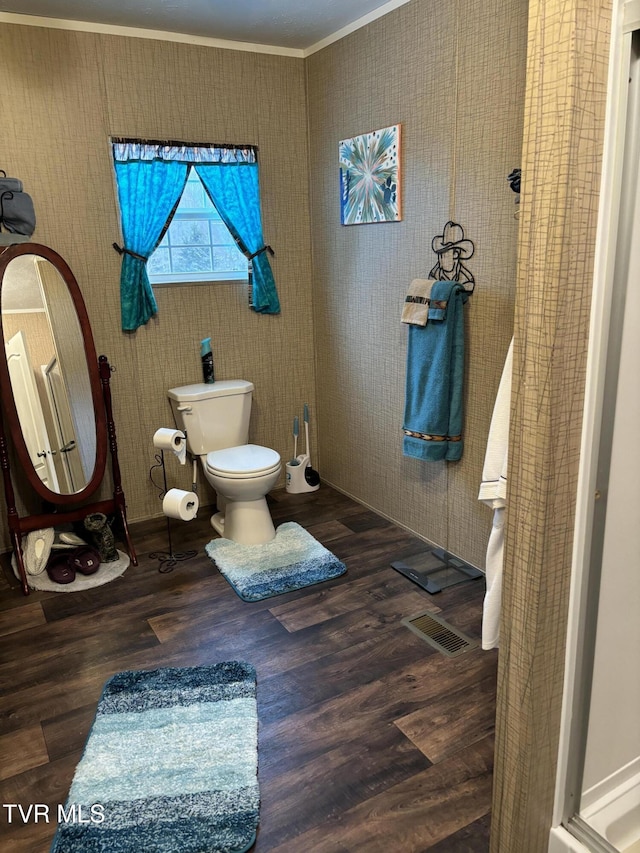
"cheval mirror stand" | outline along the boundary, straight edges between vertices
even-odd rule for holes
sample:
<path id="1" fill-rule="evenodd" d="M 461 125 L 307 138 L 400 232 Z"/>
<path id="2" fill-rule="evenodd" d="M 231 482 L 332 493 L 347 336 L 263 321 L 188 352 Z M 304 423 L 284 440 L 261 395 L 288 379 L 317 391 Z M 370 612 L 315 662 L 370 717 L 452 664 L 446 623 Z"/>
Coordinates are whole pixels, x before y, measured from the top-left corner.
<path id="1" fill-rule="evenodd" d="M 81 521 L 89 514 L 101 513 L 119 523 L 132 565 L 138 564 L 127 521 L 125 496 L 122 487 L 110 386 L 112 369 L 106 356 L 96 357 L 91 327 L 80 288 L 67 264 L 53 249 L 34 243 L 17 243 L 0 250 L 0 396 L 4 413 L 0 421 L 0 463 L 6 501 L 8 527 L 23 593 L 30 594 L 22 547 L 23 536 L 33 531 Z M 9 435 L 20 475 L 20 495 L 26 482 L 41 500 L 41 512 L 26 514 L 19 513 L 11 469 Z M 103 482 L 108 452 L 111 458 L 113 494 L 109 499 L 93 499 Z"/>

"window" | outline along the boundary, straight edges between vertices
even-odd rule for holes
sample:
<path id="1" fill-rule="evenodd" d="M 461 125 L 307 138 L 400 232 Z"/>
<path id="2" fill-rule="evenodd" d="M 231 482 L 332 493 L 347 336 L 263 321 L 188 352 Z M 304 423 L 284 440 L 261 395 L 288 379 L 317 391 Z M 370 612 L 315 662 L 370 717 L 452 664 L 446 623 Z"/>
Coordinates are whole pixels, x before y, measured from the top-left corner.
<path id="1" fill-rule="evenodd" d="M 160 244 L 150 257 L 147 266 L 149 281 L 154 285 L 187 282 L 236 281 L 248 282 L 248 261 L 237 246 L 231 234 L 216 210 L 195 170 L 190 169 L 186 185 L 174 215 Z"/>
<path id="2" fill-rule="evenodd" d="M 264 240 L 261 217 L 257 154 L 256 146 L 219 145 L 113 138 L 111 142 L 120 214 L 123 246 L 113 243 L 113 247 L 121 256 L 120 287 L 122 326 L 123 331 L 135 331 L 157 313 L 158 308 L 149 274 L 155 284 L 184 281 L 239 280 L 247 282 L 249 309 L 262 314 L 278 314 L 280 305 L 269 257 L 275 251 Z"/>

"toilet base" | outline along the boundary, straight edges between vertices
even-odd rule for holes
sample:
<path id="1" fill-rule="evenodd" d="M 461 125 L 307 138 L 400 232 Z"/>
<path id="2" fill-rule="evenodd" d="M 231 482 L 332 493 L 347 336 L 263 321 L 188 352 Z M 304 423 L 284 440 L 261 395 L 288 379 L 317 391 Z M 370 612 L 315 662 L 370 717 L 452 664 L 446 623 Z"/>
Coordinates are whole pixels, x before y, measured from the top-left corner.
<path id="1" fill-rule="evenodd" d="M 274 539 L 275 535 L 275 529 L 265 497 L 252 501 L 233 501 L 227 500 L 224 513 L 218 512 L 211 516 L 210 522 L 212 527 L 223 537 L 242 544 L 251 545 L 264 544 Z"/>

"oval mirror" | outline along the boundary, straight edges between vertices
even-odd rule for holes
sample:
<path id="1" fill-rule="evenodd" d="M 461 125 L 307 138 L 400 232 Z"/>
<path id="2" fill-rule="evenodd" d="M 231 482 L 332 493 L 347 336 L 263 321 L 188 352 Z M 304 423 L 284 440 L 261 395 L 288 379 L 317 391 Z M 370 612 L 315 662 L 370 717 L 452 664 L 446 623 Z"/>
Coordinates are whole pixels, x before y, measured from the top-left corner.
<path id="1" fill-rule="evenodd" d="M 71 495 L 78 501 L 95 491 L 102 479 L 106 460 L 106 423 L 96 354 L 90 324 L 80 289 L 66 262 L 55 251 L 37 244 L 23 243 L 8 247 L 0 255 L 0 302 L 1 334 L 4 356 L 0 355 L 0 382 L 5 414 L 19 460 L 31 484 L 40 496 L 54 503 L 68 503 Z"/>

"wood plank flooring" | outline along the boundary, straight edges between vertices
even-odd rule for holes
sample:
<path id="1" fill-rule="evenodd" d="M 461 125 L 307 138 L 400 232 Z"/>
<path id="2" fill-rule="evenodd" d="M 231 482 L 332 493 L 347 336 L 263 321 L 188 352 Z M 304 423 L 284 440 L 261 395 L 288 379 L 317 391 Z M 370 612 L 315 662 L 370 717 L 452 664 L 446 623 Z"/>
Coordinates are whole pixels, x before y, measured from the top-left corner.
<path id="1" fill-rule="evenodd" d="M 25 598 L 5 561 L 0 581 L 0 803 L 47 804 L 53 817 L 65 799 L 105 681 L 118 670 L 170 666 L 190 666 L 235 659 L 251 661 L 258 672 L 260 827 L 254 853 L 487 853 L 489 846 L 497 653 L 473 649 L 457 658 L 447 658 L 400 623 L 401 618 L 426 610 L 441 614 L 451 625 L 479 639 L 484 580 L 468 581 L 431 596 L 390 568 L 389 563 L 424 552 L 424 542 L 323 484 L 320 491 L 303 496 L 276 492 L 270 501 L 275 524 L 296 520 L 347 564 L 347 574 L 330 582 L 252 604 L 239 599 L 205 554 L 204 546 L 213 536 L 206 509 L 191 524 L 172 523 L 174 551 L 198 548 L 197 556 L 162 574 L 150 553 L 167 549 L 166 522 L 160 519 L 132 526 L 140 564 L 106 586 L 78 593 L 33 593 Z M 4 806 L 0 810 L 0 849 L 19 853 L 46 853 L 55 829 L 54 819 L 23 822 L 15 808 L 11 823 Z"/>

